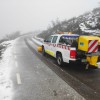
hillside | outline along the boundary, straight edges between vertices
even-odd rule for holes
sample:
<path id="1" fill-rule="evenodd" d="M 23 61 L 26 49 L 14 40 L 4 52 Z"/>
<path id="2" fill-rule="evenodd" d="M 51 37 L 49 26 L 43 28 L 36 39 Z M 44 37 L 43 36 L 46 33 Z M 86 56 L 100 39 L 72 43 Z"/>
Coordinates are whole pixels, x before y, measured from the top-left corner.
<path id="1" fill-rule="evenodd" d="M 68 32 L 72 32 L 76 34 L 88 34 L 86 35 L 91 34 L 99 34 L 100 32 L 100 7 L 96 8 L 93 10 L 93 11 L 85 13 L 85 14 L 78 16 L 80 17 L 75 17 L 68 20 L 65 20 L 61 22 L 57 20 L 58 21 L 52 22 L 52 26 L 51 26 L 46 30 L 42 31 L 38 36 L 44 38 L 48 37 L 49 35 L 54 34 L 60 31 Z"/>

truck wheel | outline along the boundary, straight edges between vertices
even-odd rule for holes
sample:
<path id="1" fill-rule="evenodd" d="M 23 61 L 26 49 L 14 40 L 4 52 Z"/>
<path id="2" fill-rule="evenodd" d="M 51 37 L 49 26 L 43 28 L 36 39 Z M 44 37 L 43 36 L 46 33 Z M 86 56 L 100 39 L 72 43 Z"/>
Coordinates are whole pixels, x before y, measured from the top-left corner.
<path id="1" fill-rule="evenodd" d="M 42 55 L 45 56 L 46 54 L 44 46 L 42 49 Z"/>
<path id="2" fill-rule="evenodd" d="M 63 61 L 62 56 L 61 54 L 58 54 L 56 60 L 57 58 L 57 64 L 61 66 L 63 65 Z"/>

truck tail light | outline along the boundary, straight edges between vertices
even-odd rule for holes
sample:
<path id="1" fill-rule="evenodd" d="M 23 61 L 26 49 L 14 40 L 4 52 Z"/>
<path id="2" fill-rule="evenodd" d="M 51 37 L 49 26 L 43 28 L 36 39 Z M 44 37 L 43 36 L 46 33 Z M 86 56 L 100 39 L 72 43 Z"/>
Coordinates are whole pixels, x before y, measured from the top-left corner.
<path id="1" fill-rule="evenodd" d="M 76 56 L 76 50 L 70 50 L 70 58 L 74 58 L 75 60 Z"/>

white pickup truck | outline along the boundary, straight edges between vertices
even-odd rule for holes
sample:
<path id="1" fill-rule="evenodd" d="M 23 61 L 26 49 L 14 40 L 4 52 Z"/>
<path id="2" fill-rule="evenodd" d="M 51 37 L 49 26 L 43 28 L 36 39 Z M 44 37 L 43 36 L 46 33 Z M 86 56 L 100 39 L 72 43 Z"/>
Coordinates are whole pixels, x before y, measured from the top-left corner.
<path id="1" fill-rule="evenodd" d="M 62 65 L 64 61 L 65 62 L 67 63 L 79 61 L 80 62 L 85 64 L 86 69 L 88 69 L 89 65 L 90 65 L 95 68 L 98 68 L 99 67 L 97 63 L 98 63 L 98 61 L 100 54 L 99 50 L 100 44 L 100 38 L 93 36 L 80 36 L 76 34 L 55 34 L 50 36 L 46 39 L 44 41 L 42 45 L 42 54 L 45 55 L 46 53 L 52 56 L 57 59 L 57 63 L 58 65 Z"/>
<path id="2" fill-rule="evenodd" d="M 57 60 L 58 65 L 62 65 L 64 61 L 65 62 L 68 63 L 72 61 L 74 61 L 75 63 L 76 59 L 76 47 L 72 47 L 72 44 L 73 40 L 75 44 L 76 39 L 77 37 L 78 39 L 79 35 L 73 34 L 54 34 L 56 35 L 52 35 L 48 37 L 48 38 L 44 40 L 44 42 L 42 46 L 42 52 L 44 56 L 46 53 L 56 58 Z M 77 46 L 77 43 L 76 44 Z"/>

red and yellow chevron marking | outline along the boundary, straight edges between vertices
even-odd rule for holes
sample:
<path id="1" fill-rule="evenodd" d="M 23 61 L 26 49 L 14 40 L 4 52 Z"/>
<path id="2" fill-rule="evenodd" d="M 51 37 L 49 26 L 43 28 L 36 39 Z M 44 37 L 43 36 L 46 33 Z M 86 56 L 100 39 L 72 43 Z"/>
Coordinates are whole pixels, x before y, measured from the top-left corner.
<path id="1" fill-rule="evenodd" d="M 95 52 L 99 51 L 98 50 L 98 40 L 90 40 L 89 43 L 88 53 Z"/>

